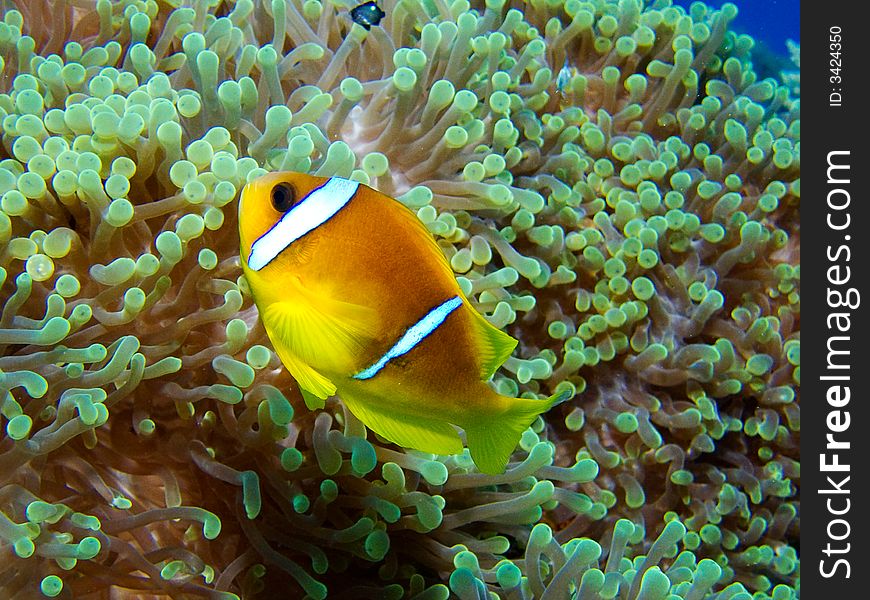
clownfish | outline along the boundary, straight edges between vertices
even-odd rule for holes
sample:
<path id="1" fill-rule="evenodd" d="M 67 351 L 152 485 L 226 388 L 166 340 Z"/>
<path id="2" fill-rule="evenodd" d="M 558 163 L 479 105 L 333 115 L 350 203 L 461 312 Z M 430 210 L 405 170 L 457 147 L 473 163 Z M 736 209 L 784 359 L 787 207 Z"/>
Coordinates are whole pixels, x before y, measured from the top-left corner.
<path id="1" fill-rule="evenodd" d="M 356 181 L 282 172 L 265 175 L 245 185 L 239 203 L 240 255 L 244 273 L 267 332 L 280 359 L 299 386 L 309 410 L 323 408 L 325 399 L 337 393 L 350 411 L 375 433 L 401 446 L 439 455 L 459 454 L 464 447 L 454 424 L 465 431 L 468 449 L 481 472 L 502 473 L 523 432 L 538 415 L 567 398 L 557 394 L 545 400 L 504 397 L 486 383 L 514 349 L 518 341 L 492 325 L 470 305 L 437 243 L 416 215 L 398 201 Z"/>

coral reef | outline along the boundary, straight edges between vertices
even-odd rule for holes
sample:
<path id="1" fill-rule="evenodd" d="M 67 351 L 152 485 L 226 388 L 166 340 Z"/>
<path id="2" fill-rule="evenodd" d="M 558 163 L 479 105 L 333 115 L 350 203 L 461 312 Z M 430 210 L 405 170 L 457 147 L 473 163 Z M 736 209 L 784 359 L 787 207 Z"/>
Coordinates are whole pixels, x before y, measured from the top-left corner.
<path id="1" fill-rule="evenodd" d="M 382 1 L 387 17 L 369 32 L 349 21 L 347 0 L 88 0 L 32 1 L 3 10 L 0 26 L 0 301 L 0 587 L 4 598 L 253 598 L 258 597 L 453 598 L 788 599 L 799 597 L 799 290 L 800 102 L 780 80 L 758 79 L 750 62 L 751 38 L 728 31 L 736 7 L 676 9 L 666 1 Z M 324 411 L 310 414 L 269 346 L 239 267 L 235 198 L 247 180 L 276 168 L 350 177 L 377 187 L 413 208 L 438 240 L 470 299 L 487 318 L 522 342 L 492 383 L 504 393 L 534 397 L 567 389 L 576 395 L 528 429 L 505 475 L 477 473 L 467 454 L 442 458 L 404 450 L 377 440 L 333 398 Z"/>

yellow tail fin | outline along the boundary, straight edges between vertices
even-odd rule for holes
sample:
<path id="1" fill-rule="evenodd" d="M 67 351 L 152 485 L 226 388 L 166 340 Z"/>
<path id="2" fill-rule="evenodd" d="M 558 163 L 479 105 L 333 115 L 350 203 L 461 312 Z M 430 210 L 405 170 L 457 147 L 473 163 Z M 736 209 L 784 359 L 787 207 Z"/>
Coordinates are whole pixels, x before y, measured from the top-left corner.
<path id="1" fill-rule="evenodd" d="M 503 473 L 510 457 L 516 448 L 521 436 L 539 414 L 568 399 L 570 392 L 565 392 L 551 396 L 545 400 L 535 400 L 520 398 L 503 398 L 508 404 L 507 410 L 500 415 L 485 419 L 466 428 L 467 444 L 473 459 L 481 472 L 488 474 L 498 474 Z"/>

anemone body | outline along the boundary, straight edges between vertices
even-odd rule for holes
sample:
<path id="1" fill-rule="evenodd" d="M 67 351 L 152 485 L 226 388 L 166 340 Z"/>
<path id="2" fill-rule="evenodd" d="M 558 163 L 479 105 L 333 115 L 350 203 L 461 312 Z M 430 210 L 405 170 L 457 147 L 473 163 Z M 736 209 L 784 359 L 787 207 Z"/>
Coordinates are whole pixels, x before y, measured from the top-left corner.
<path id="1" fill-rule="evenodd" d="M 384 1 L 381 24 L 367 31 L 351 22 L 346 1 L 18 1 L 18 10 L 3 8 L 0 36 L 0 584 L 3 598 L 255 598 L 277 593 L 362 598 L 508 598 L 731 599 L 799 597 L 800 278 L 800 88 L 755 75 L 750 37 L 729 32 L 735 6 L 674 8 L 666 1 Z M 492 383 L 502 395 L 536 397 L 567 391 L 575 396 L 527 430 L 505 475 L 478 473 L 467 455 L 442 457 L 403 451 L 366 432 L 337 399 L 310 413 L 268 343 L 239 265 L 235 199 L 245 182 L 274 169 L 355 178 L 405 202 L 436 237 L 468 299 L 489 321 L 521 341 Z"/>

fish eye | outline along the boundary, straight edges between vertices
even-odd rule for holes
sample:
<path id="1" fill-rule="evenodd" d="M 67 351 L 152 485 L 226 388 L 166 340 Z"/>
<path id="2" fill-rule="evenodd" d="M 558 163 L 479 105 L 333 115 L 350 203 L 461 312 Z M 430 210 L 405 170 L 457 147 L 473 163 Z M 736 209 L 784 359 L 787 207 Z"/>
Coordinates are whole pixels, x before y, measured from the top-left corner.
<path id="1" fill-rule="evenodd" d="M 284 183 L 279 183 L 272 189 L 271 196 L 271 203 L 275 210 L 282 213 L 288 211 L 293 205 L 295 201 L 295 191 L 291 185 Z"/>

